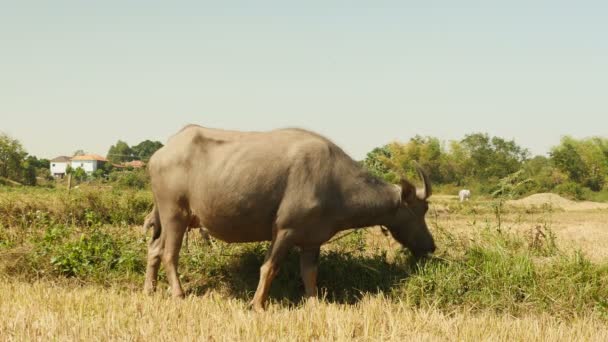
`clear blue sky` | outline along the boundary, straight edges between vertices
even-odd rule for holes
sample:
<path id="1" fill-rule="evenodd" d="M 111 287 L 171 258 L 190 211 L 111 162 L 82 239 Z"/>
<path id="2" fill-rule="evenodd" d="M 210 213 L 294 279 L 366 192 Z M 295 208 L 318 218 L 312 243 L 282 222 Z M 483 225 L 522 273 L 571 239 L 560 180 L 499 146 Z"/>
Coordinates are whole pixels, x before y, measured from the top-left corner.
<path id="1" fill-rule="evenodd" d="M 515 140 L 535 153 L 543 154 L 566 133 L 578 137 L 608 134 L 608 3 L 604 1 L 501 1 L 431 1 L 239 1 L 50 1 L 0 1 L 0 130 L 22 141 L 28 152 L 45 158 L 70 153 L 78 149 L 105 155 L 110 145 L 120 138 L 133 145 L 145 139 L 163 140 L 187 123 L 241 130 L 264 130 L 288 126 L 309 128 L 327 135 L 358 159 L 373 147 L 419 134 L 436 136 L 445 140 L 462 138 L 465 133 L 481 131 Z"/>

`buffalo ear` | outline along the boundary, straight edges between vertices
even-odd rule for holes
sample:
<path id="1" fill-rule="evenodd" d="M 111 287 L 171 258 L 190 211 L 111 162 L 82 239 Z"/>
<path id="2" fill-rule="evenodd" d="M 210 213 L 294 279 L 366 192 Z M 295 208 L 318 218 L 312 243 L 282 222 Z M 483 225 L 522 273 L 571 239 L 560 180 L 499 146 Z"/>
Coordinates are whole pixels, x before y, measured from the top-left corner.
<path id="1" fill-rule="evenodd" d="M 401 196 L 402 201 L 408 203 L 412 203 L 414 200 L 416 196 L 417 191 L 415 185 L 406 180 L 402 180 L 401 183 L 401 187 L 402 191 Z"/>

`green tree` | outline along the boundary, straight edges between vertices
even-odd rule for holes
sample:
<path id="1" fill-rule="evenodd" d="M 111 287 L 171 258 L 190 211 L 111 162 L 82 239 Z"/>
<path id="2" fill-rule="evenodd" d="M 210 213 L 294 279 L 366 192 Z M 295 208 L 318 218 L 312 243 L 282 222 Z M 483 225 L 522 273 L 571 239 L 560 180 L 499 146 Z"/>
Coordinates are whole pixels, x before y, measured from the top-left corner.
<path id="1" fill-rule="evenodd" d="M 445 152 L 439 139 L 434 137 L 425 137 L 417 136 L 412 138 L 409 143 L 412 159 L 418 162 L 426 171 L 432 182 L 439 183 L 443 183 L 444 181 L 441 171 L 441 164 Z"/>
<path id="2" fill-rule="evenodd" d="M 447 145 L 434 137 L 415 136 L 406 143 L 394 142 L 371 151 L 363 163 L 372 173 L 380 176 L 386 180 L 393 181 L 400 177 L 416 179 L 417 173 L 414 167 L 414 161 L 418 162 L 427 172 L 431 181 L 436 184 L 454 184 L 459 186 L 474 183 L 481 185 L 493 185 L 500 179 L 520 170 L 528 157 L 529 152 L 512 141 L 497 137 L 491 137 L 487 134 L 476 133 L 465 136 L 461 141 L 450 141 Z M 493 186 L 485 187 L 485 191 L 491 191 Z"/>
<path id="3" fill-rule="evenodd" d="M 506 140 L 499 137 L 494 137 L 490 138 L 488 134 L 482 133 L 473 133 L 465 136 L 461 143 L 468 154 L 466 174 L 482 181 L 486 181 L 492 178 L 500 179 L 521 169 L 523 162 L 528 158 L 529 152 L 525 149 L 516 144 L 513 140 Z"/>
<path id="4" fill-rule="evenodd" d="M 5 134 L 0 134 L 0 177 L 8 178 L 17 181 L 20 177 L 21 170 L 20 167 L 21 163 L 26 154 L 21 144 L 17 140 L 12 138 Z"/>
<path id="5" fill-rule="evenodd" d="M 115 167 L 114 166 L 111 162 L 108 162 L 103 164 L 102 169 L 104 170 L 104 174 L 105 176 L 109 175 L 113 170 L 114 172 Z"/>
<path id="6" fill-rule="evenodd" d="M 556 168 L 551 159 L 544 156 L 536 156 L 525 161 L 522 169 L 525 177 L 531 179 L 531 182 L 527 184 L 531 193 L 533 191 L 538 192 L 547 192 L 553 190 L 555 186 L 560 184 L 567 180 L 567 175 Z"/>
<path id="7" fill-rule="evenodd" d="M 468 153 L 459 141 L 450 141 L 448 150 L 442 155 L 440 166 L 441 177 L 445 183 L 452 183 L 460 186 L 466 184 L 467 177 L 467 171 Z"/>
<path id="8" fill-rule="evenodd" d="M 50 167 L 50 161 L 47 159 L 39 159 L 35 156 L 29 155 L 26 159 L 29 164 L 30 164 L 37 169 L 49 169 Z"/>
<path id="9" fill-rule="evenodd" d="M 82 167 L 77 167 L 79 168 L 74 169 L 72 173 L 73 176 L 76 180 L 81 181 L 86 180 L 88 176 L 86 172 Z"/>
<path id="10" fill-rule="evenodd" d="M 363 165 L 374 175 L 385 180 L 390 181 L 393 176 L 390 169 L 387 165 L 386 160 L 391 158 L 392 156 L 390 151 L 388 145 L 383 146 L 374 148 L 371 152 L 367 153 L 365 160 L 363 161 Z"/>
<path id="11" fill-rule="evenodd" d="M 414 166 L 414 161 L 419 163 L 428 173 L 432 182 L 441 182 L 442 178 L 440 165 L 444 151 L 439 140 L 432 137 L 426 137 L 416 136 L 406 143 L 394 142 L 376 149 L 369 153 L 364 163 L 372 173 L 380 176 L 386 180 L 394 182 L 399 178 L 404 178 L 416 179 L 418 176 Z"/>
<path id="12" fill-rule="evenodd" d="M 571 180 L 581 183 L 585 176 L 586 170 L 582 158 L 578 152 L 578 142 L 572 138 L 567 136 L 562 138 L 560 145 L 553 148 L 550 153 L 552 159 L 556 166 L 567 174 Z"/>
<path id="13" fill-rule="evenodd" d="M 132 147 L 132 151 L 136 158 L 143 161 L 148 161 L 154 152 L 164 146 L 161 142 L 157 141 L 145 140 L 136 145 Z"/>
<path id="14" fill-rule="evenodd" d="M 135 157 L 132 150 L 127 143 L 119 139 L 116 144 L 111 146 L 108 152 L 107 157 L 108 160 L 113 163 L 120 163 L 130 161 L 134 159 Z"/>
<path id="15" fill-rule="evenodd" d="M 35 157 L 29 157 L 22 161 L 21 165 L 22 173 L 22 180 L 23 184 L 28 185 L 32 185 L 30 186 L 36 185 L 37 181 L 37 176 L 36 161 Z"/>
<path id="16" fill-rule="evenodd" d="M 553 147 L 550 153 L 551 158 L 556 167 L 563 172 L 568 175 L 569 179 L 584 186 L 588 187 L 592 190 L 597 191 L 601 190 L 606 182 L 606 178 L 608 174 L 608 141 L 599 137 L 578 140 L 568 136 L 566 136 L 561 139 L 560 145 Z"/>
<path id="17" fill-rule="evenodd" d="M 6 178 L 13 181 L 26 183 L 25 181 L 27 169 L 31 166 L 24 164 L 27 153 L 24 149 L 19 141 L 10 137 L 6 134 L 0 133 L 0 177 Z M 29 177 L 27 183 L 31 183 Z M 35 175 L 33 181 L 35 184 Z"/>
<path id="18" fill-rule="evenodd" d="M 105 178 L 106 174 L 105 170 L 103 168 L 99 168 L 92 173 L 92 177 L 96 179 L 101 179 Z"/>

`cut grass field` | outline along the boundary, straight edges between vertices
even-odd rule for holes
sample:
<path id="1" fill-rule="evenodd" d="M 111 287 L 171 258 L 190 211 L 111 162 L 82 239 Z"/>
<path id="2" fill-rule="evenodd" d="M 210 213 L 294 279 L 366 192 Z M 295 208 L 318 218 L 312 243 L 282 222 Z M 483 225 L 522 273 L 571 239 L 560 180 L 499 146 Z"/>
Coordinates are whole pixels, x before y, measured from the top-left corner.
<path id="1" fill-rule="evenodd" d="M 330 341 L 373 340 L 396 340 L 413 339 L 417 341 L 451 340 L 456 341 L 500 340 L 509 341 L 608 341 L 608 329 L 605 321 L 596 318 L 580 317 L 564 320 L 547 313 L 516 317 L 488 312 L 471 313 L 463 310 L 448 312 L 431 308 L 418 309 L 377 295 L 368 295 L 356 304 L 319 303 L 297 306 L 271 305 L 265 313 L 257 314 L 247 308 L 246 301 L 223 296 L 213 291 L 203 296 L 191 296 L 177 301 L 162 295 L 149 297 L 141 294 L 91 286 L 78 287 L 54 285 L 45 281 L 33 284 L 4 282 L 0 286 L 0 293 L 11 295 L 0 298 L 0 333 L 4 340 L 32 341 L 37 340 L 118 340 L 147 341 L 275 341 L 279 340 L 296 341 L 326 340 Z"/>
<path id="2" fill-rule="evenodd" d="M 180 265 L 181 277 L 188 295 L 183 301 L 170 299 L 164 289 L 151 297 L 141 295 L 146 244 L 136 223 L 149 209 L 149 193 L 106 190 L 78 190 L 68 195 L 51 191 L 17 191 L 0 193 L 0 330 L 0 340 L 124 339 L 129 340 L 399 340 L 410 338 L 425 340 L 608 340 L 608 243 L 608 210 L 563 211 L 546 208 L 506 208 L 497 213 L 495 203 L 483 200 L 462 204 L 450 197 L 437 196 L 427 218 L 439 248 L 434 258 L 416 262 L 378 228 L 354 232 L 324 247 L 320 262 L 319 285 L 324 297 L 317 303 L 300 303 L 302 287 L 299 277 L 297 251 L 289 255 L 271 289 L 271 305 L 267 312 L 258 315 L 246 307 L 256 286 L 259 269 L 267 244 L 225 244 L 218 242 L 206 247 L 193 233 L 189 246 L 182 250 Z M 167 286 L 161 273 L 161 288 Z"/>

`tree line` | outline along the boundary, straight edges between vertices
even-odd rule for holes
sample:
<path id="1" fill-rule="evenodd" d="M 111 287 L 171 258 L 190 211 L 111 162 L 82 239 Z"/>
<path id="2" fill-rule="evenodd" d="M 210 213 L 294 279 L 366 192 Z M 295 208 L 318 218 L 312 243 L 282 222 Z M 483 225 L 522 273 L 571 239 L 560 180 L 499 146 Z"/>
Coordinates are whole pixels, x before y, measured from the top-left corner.
<path id="1" fill-rule="evenodd" d="M 110 162 L 118 164 L 120 163 L 138 160 L 145 162 L 149 161 L 150 158 L 154 152 L 164 146 L 161 142 L 148 140 L 143 141 L 138 144 L 131 147 L 124 141 L 118 139 L 117 143 L 111 146 L 107 154 L 107 158 Z"/>
<path id="2" fill-rule="evenodd" d="M 124 140 L 118 140 L 115 144 L 111 145 L 106 156 L 107 162 L 91 174 L 88 174 L 81 168 L 72 169 L 69 165 L 65 173 L 71 174 L 76 181 L 95 180 L 107 180 L 113 182 L 132 184 L 136 184 L 140 188 L 145 186 L 147 182 L 147 175 L 143 172 L 125 175 L 123 171 L 133 171 L 131 167 L 123 168 L 116 168 L 127 162 L 138 161 L 147 162 L 155 151 L 164 145 L 158 141 L 145 140 L 133 146 L 129 146 Z M 82 150 L 77 150 L 72 156 L 84 155 L 86 153 Z"/>
<path id="3" fill-rule="evenodd" d="M 482 133 L 472 133 L 459 140 L 443 141 L 435 137 L 416 136 L 405 142 L 392 142 L 369 152 L 362 163 L 371 173 L 389 182 L 396 182 L 402 177 L 416 178 L 413 161 L 417 161 L 427 171 L 432 182 L 448 192 L 465 187 L 479 193 L 493 193 L 505 177 L 518 178 L 524 186 L 518 188 L 519 194 L 537 192 L 556 192 L 580 199 L 594 192 L 608 193 L 608 139 L 600 137 L 578 139 L 568 136 L 563 137 L 559 143 L 551 148 L 547 156 L 531 156 L 528 150 L 514 141 Z M 0 133 L 0 184 L 14 182 L 26 185 L 37 185 L 37 179 L 50 178 L 48 159 L 40 159 L 27 153 L 19 141 L 5 134 Z M 113 165 L 135 160 L 148 161 L 153 153 L 164 145 L 158 141 L 146 140 L 130 147 L 125 141 L 119 140 L 108 149 L 107 158 L 109 162 L 92 177 L 102 179 L 125 179 L 126 184 L 143 182 L 146 175 L 136 175 L 110 177 L 114 170 Z M 82 172 L 81 178 L 91 177 Z M 75 155 L 85 154 L 81 149 Z"/>
<path id="4" fill-rule="evenodd" d="M 608 139 L 597 137 L 578 139 L 568 136 L 563 137 L 558 145 L 552 147 L 547 156 L 531 156 L 527 149 L 519 145 L 513 140 L 507 140 L 500 137 L 492 137 L 485 133 L 467 134 L 463 139 L 445 142 L 433 137 L 416 136 L 405 142 L 393 142 L 374 149 L 368 153 L 363 163 L 373 174 L 389 182 L 394 182 L 403 177 L 416 177 L 412 161 L 416 161 L 427 171 L 432 182 L 437 185 L 472 188 L 481 193 L 491 193 L 495 191 L 501 179 L 516 174 L 523 184 L 518 191 L 522 193 L 545 192 L 555 191 L 579 199 L 584 198 L 586 193 L 608 190 Z"/>
<path id="5" fill-rule="evenodd" d="M 51 180 L 50 167 L 50 163 L 49 159 L 39 159 L 35 156 L 29 154 L 18 140 L 0 132 L 0 184 L 38 185 L 39 180 Z M 67 171 L 77 180 L 84 180 L 88 178 L 99 179 L 105 178 L 122 179 L 127 179 L 127 182 L 131 182 L 131 179 L 138 178 L 138 184 L 143 182 L 140 178 L 145 180 L 145 175 L 123 177 L 116 175 L 111 177 L 116 165 L 129 161 L 140 160 L 144 162 L 148 161 L 154 152 L 164 145 L 159 141 L 145 140 L 131 147 L 125 141 L 119 140 L 117 143 L 111 146 L 107 154 L 108 163 L 106 163 L 91 175 L 86 174 L 84 170 L 80 168 L 73 169 L 69 165 Z M 73 153 L 72 157 L 87 154 L 82 150 L 78 150 Z"/>

